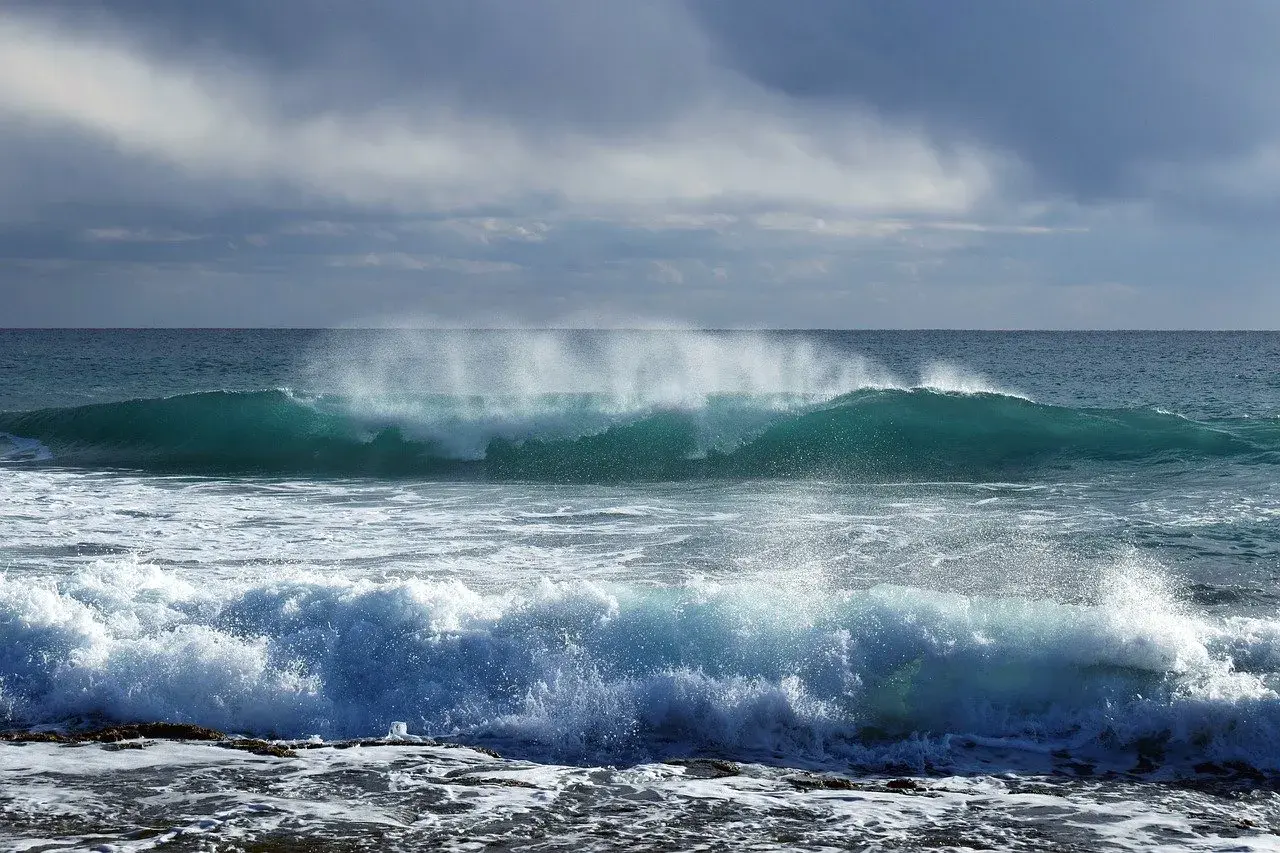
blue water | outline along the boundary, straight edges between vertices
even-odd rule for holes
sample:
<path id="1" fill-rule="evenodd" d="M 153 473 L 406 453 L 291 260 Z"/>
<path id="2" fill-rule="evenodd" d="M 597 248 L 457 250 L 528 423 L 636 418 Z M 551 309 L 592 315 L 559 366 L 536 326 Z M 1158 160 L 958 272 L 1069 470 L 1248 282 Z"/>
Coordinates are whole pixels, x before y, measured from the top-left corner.
<path id="1" fill-rule="evenodd" d="M 96 719 L 189 721 L 256 735 L 354 737 L 382 734 L 394 722 L 531 759 L 592 765 L 701 754 L 804 765 L 968 767 L 974 745 L 998 743 L 1126 768 L 1144 756 L 1177 775 L 1209 760 L 1280 771 L 1280 496 L 1280 333 L 7 331 L 0 338 L 0 714 L 11 727 Z"/>
<path id="2" fill-rule="evenodd" d="M 1094 407 L 1166 406 L 1191 417 L 1274 416 L 1280 413 L 1280 376 L 1274 367 L 1280 357 L 1280 332 L 1151 332 L 818 331 L 773 333 L 771 339 L 805 342 L 871 358 L 896 375 L 912 379 L 924 365 L 944 361 L 987 375 L 997 386 L 1015 389 L 1046 404 Z M 432 370 L 416 357 L 456 343 L 468 344 L 477 336 L 468 332 L 434 331 L 428 345 L 411 333 L 358 330 L 0 330 L 0 410 L 11 411 L 168 396 L 212 390 L 245 391 L 291 387 L 336 391 L 335 379 L 356 366 L 367 367 Z M 575 331 L 553 335 L 571 349 L 608 341 L 618 333 Z M 661 350 L 663 342 L 687 336 L 678 331 L 628 335 Z M 483 336 L 518 348 L 529 334 L 494 331 Z M 735 332 L 711 333 L 718 340 L 733 340 Z"/>

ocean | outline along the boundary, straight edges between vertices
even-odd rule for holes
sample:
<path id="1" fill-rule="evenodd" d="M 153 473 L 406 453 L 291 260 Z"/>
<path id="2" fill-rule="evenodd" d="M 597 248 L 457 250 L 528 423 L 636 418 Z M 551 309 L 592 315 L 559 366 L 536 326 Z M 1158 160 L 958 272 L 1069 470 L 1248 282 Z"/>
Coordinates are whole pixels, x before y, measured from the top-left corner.
<path id="1" fill-rule="evenodd" d="M 1280 850 L 1280 333 L 839 331 L 0 330 L 0 718 L 0 847 L 16 850 L 1026 850 Z"/>

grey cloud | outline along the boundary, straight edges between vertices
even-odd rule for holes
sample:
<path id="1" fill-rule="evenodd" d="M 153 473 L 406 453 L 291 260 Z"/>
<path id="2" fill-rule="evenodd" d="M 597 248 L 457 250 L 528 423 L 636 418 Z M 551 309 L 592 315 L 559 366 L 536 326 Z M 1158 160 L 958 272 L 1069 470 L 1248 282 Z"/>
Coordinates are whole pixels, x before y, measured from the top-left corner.
<path id="1" fill-rule="evenodd" d="M 1032 187 L 1020 187 L 1006 173 L 1004 192 L 1049 192 L 1088 202 L 1139 198 L 1223 216 L 1235 202 L 1254 213 L 1266 211 L 1280 191 L 1280 169 L 1268 165 L 1266 152 L 1280 140 L 1280 100 L 1270 82 L 1280 71 L 1280 7 L 1266 0 L 1212 4 L 1191 0 L 1136 0 L 1130 3 L 996 0 L 977 6 L 962 3 L 733 0 L 655 0 L 545 0 L 533 4 L 480 0 L 334 2 L 229 0 L 218 4 L 178 4 L 157 0 L 18 0 L 12 7 L 82 36 L 118 34 L 163 62 L 202 71 L 210 81 L 258 75 L 271 89 L 272 107 L 286 120 L 341 113 L 357 119 L 379 109 L 442 109 L 519 126 L 527 144 L 557 148 L 567 126 L 604 139 L 650 132 L 656 124 L 729 108 L 781 113 L 819 153 L 849 132 L 842 122 L 868 108 L 906 128 L 922 128 L 942 156 L 964 145 L 1002 151 L 1027 167 Z M 1263 199 L 1249 177 L 1265 176 Z"/>
<path id="2" fill-rule="evenodd" d="M 1196 0 L 1137 0 L 1121 3 L 1098 0 L 989 0 L 980 4 L 901 0 L 886 2 L 804 0 L 783 4 L 762 0 L 694 0 L 694 6 L 725 60 L 756 81 L 798 99 L 870 103 L 885 114 L 916 119 L 942 135 L 966 135 L 1017 153 L 1046 188 L 1087 200 L 1177 190 L 1175 181 L 1152 182 L 1151 164 L 1176 164 L 1185 170 L 1250 152 L 1259 142 L 1280 139 L 1280 99 L 1271 83 L 1280 72 L 1280 6 L 1268 0 L 1207 3 Z"/>
<path id="3" fill-rule="evenodd" d="M 421 315 L 464 322 L 558 322 L 569 316 L 683 318 L 702 325 L 1274 325 L 1265 270 L 1280 260 L 1263 230 L 1280 215 L 1280 112 L 1271 82 L 1279 70 L 1280 7 L 1253 0 L 1213 5 L 1185 0 L 987 2 L 772 0 L 439 0 L 169 2 L 165 0 L 11 0 L 0 8 L 0 305 L 0 323 L 329 325 Z"/>
<path id="4" fill-rule="evenodd" d="M 224 64 L 220 69 L 189 59 L 168 59 L 138 50 L 128 38 L 60 29 L 43 18 L 0 15 L 0 112 L 48 137 L 60 132 L 96 139 L 134 161 L 157 162 L 206 184 L 225 182 L 230 196 L 326 199 L 361 206 L 427 211 L 529 203 L 576 206 L 695 205 L 743 200 L 877 210 L 965 210 L 990 191 L 996 166 L 987 152 L 970 147 L 938 149 L 906 127 L 894 127 L 858 110 L 836 117 L 806 115 L 757 92 L 688 112 L 619 138 L 521 123 L 518 116 L 494 116 L 446 101 L 344 112 L 332 110 L 293 115 L 278 108 L 276 80 Z"/>
<path id="5" fill-rule="evenodd" d="M 275 79 L 278 104 L 297 111 L 380 107 L 443 101 L 472 111 L 544 125 L 567 122 L 603 131 L 624 129 L 685 110 L 695 95 L 727 81 L 709 60 L 710 46 L 683 4 L 674 0 L 541 0 L 531 3 L 496 0 L 365 0 L 359 3 L 304 0 L 227 0 L 217 3 L 175 3 L 164 0 L 68 0 L 54 4 L 36 0 L 20 0 L 18 7 L 83 35 L 113 29 L 166 61 L 191 60 L 212 69 L 239 67 Z"/>

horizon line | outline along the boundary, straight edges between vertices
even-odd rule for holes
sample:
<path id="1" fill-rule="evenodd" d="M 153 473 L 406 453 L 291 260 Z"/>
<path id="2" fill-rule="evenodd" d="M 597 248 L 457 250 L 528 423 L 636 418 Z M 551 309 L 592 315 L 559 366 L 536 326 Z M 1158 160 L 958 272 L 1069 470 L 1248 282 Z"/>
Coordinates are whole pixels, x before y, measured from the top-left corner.
<path id="1" fill-rule="evenodd" d="M 1092 334 L 1141 333 L 1279 333 L 1280 328 L 1248 328 L 1226 327 L 1204 328 L 1147 328 L 1137 327 L 1089 328 L 1002 327 L 998 328 L 948 327 L 811 327 L 789 326 L 779 327 L 653 326 L 360 326 L 156 326 L 0 326 L 0 332 L 97 332 L 118 331 L 140 332 L 157 331 L 217 332 L 247 331 L 309 332 L 528 332 L 532 331 L 689 333 L 694 332 L 735 333 L 766 332 L 938 332 L 1003 334 L 1007 333 Z"/>

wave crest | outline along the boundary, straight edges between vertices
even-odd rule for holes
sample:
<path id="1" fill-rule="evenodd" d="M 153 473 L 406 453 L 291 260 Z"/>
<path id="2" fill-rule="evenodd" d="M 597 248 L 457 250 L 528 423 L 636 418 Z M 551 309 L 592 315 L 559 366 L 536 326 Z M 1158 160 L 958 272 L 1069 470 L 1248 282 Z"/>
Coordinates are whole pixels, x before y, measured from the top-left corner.
<path id="1" fill-rule="evenodd" d="M 492 398 L 400 395 L 395 416 L 370 412 L 357 401 L 339 397 L 304 398 L 284 391 L 206 393 L 0 415 L 0 429 L 46 449 L 57 464 L 190 473 L 251 473 L 292 476 L 377 476 L 478 478 L 581 482 L 707 478 L 806 477 L 877 479 L 1017 479 L 1048 467 L 1100 462 L 1156 463 L 1167 460 L 1238 456 L 1273 462 L 1280 447 L 1280 428 L 1257 420 L 1204 423 L 1149 409 L 1087 409 L 1053 406 L 1007 395 L 882 389 L 861 390 L 817 404 L 785 395 L 711 397 L 700 406 L 617 413 L 606 400 L 589 395 L 546 395 L 517 411 Z"/>

